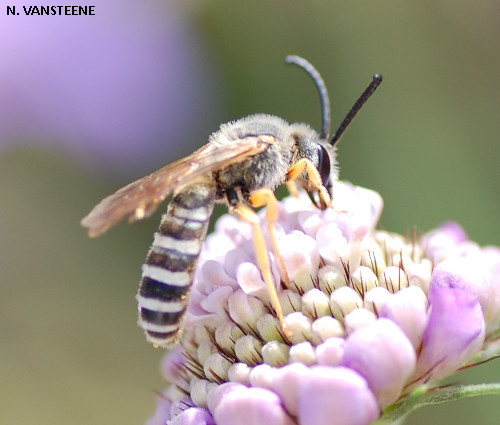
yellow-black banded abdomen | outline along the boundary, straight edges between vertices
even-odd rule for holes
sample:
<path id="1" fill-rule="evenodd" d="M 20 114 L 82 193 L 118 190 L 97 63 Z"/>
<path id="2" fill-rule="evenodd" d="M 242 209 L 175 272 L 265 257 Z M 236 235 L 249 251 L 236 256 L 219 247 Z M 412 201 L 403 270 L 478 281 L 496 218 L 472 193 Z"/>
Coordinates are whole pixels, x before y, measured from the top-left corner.
<path id="1" fill-rule="evenodd" d="M 159 346 L 168 346 L 176 343 L 179 337 L 181 326 L 186 310 L 197 262 L 207 231 L 215 200 L 215 191 L 213 186 L 208 184 L 193 184 L 183 189 L 174 196 L 168 207 L 167 213 L 163 215 L 158 230 L 154 236 L 154 240 L 142 269 L 142 278 L 137 297 L 139 313 L 139 325 L 144 329 L 148 341 Z"/>

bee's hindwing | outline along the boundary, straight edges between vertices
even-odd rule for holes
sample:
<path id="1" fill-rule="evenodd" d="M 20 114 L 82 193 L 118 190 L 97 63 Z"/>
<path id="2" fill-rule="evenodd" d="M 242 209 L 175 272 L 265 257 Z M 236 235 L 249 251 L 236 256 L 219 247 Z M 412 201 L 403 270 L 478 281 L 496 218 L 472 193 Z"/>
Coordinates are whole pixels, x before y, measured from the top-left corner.
<path id="1" fill-rule="evenodd" d="M 215 202 L 215 190 L 213 186 L 206 184 L 192 184 L 176 194 L 170 203 L 166 214 L 164 214 L 150 250 L 143 266 L 142 277 L 137 297 L 139 312 L 139 324 L 144 330 L 149 341 L 155 345 L 168 346 L 177 343 L 182 322 L 187 307 L 188 297 L 194 276 L 197 260 L 201 250 Z"/>

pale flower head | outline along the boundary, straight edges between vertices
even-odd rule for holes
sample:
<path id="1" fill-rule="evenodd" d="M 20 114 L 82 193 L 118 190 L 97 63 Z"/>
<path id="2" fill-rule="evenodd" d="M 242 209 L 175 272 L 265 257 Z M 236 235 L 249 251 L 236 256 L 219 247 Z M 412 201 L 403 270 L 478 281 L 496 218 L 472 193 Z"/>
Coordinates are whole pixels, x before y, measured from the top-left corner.
<path id="1" fill-rule="evenodd" d="M 272 272 L 291 337 L 285 337 L 273 309 L 255 258 L 250 226 L 226 215 L 218 221 L 215 232 L 208 239 L 198 265 L 182 342 L 166 356 L 163 372 L 170 383 L 149 425 L 164 423 L 179 424 L 255 425 L 267 423 L 282 425 L 362 425 L 371 423 L 382 415 L 385 409 L 409 396 L 414 389 L 423 385 L 429 387 L 480 356 L 497 340 L 500 311 L 500 249 L 482 248 L 468 240 L 465 233 L 458 225 L 450 223 L 421 237 L 407 237 L 375 229 L 383 207 L 382 198 L 375 192 L 339 181 L 334 188 L 334 204 L 343 214 L 330 209 L 323 211 L 307 204 L 309 200 L 289 198 L 279 204 L 278 236 L 281 253 L 292 283 L 286 287 L 283 272 L 271 252 Z M 268 228 L 262 212 L 262 228 Z"/>

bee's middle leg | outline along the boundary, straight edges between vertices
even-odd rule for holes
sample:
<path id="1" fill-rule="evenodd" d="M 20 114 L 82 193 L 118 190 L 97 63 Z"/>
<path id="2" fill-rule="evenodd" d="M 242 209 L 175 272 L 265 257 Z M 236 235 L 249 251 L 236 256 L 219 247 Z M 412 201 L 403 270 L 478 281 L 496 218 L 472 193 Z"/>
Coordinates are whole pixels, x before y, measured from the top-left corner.
<path id="1" fill-rule="evenodd" d="M 279 248 L 275 227 L 275 223 L 278 219 L 278 201 L 273 191 L 266 188 L 261 188 L 250 195 L 250 202 L 254 207 L 258 208 L 263 206 L 267 206 L 266 215 L 271 242 L 274 253 L 279 263 L 284 276 L 284 280 L 287 287 L 291 282 L 285 264 L 283 257 Z"/>
<path id="2" fill-rule="evenodd" d="M 290 180 L 285 183 L 290 194 L 297 199 L 300 199 L 299 193 L 295 184 L 293 180 Z"/>
<path id="3" fill-rule="evenodd" d="M 269 257 L 269 253 L 264 236 L 258 215 L 248 206 L 240 202 L 234 206 L 230 207 L 230 211 L 238 217 L 252 226 L 254 246 L 257 262 L 261 272 L 269 294 L 271 299 L 271 303 L 275 311 L 281 326 L 282 330 L 286 337 L 291 337 L 291 333 L 285 322 L 281 305 L 278 297 L 274 280 L 271 271 Z M 259 195 L 260 190 L 251 195 L 251 203 L 256 202 L 255 206 L 260 206 L 259 201 L 266 200 L 267 194 Z M 273 201 L 267 202 L 268 208 L 272 210 L 271 217 L 275 216 L 274 221 L 277 219 L 277 209 L 276 198 L 274 198 L 274 207 L 269 208 Z M 270 232 L 273 245 L 275 237 L 274 230 Z M 273 196 L 275 195 L 269 190 Z M 273 222 L 270 219 L 269 223 Z"/>

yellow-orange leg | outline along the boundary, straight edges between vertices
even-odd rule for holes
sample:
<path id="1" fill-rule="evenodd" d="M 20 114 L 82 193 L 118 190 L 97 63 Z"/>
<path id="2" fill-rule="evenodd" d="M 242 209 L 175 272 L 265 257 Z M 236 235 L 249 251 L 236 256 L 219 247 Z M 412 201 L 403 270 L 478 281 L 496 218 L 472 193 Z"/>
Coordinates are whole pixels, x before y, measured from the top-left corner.
<path id="1" fill-rule="evenodd" d="M 327 191 L 323 184 L 319 173 L 315 166 L 306 158 L 302 158 L 289 169 L 288 174 L 288 180 L 292 181 L 298 178 L 306 169 L 309 181 L 309 182 L 318 192 L 320 197 L 325 204 L 331 208 L 333 208 L 330 196 Z"/>
<path id="2" fill-rule="evenodd" d="M 253 233 L 254 247 L 258 264 L 271 299 L 271 303 L 276 312 L 277 317 L 281 325 L 282 330 L 286 337 L 291 337 L 291 333 L 285 323 L 282 308 L 280 304 L 271 270 L 269 258 L 269 254 L 258 216 L 252 209 L 242 203 L 238 203 L 236 206 L 231 208 L 231 212 L 247 223 L 251 224 Z"/>
<path id="3" fill-rule="evenodd" d="M 287 181 L 286 184 L 288 190 L 291 195 L 297 199 L 301 198 L 299 196 L 299 194 L 297 188 L 294 182 L 292 181 Z"/>
<path id="4" fill-rule="evenodd" d="M 266 216 L 268 224 L 268 228 L 274 253 L 277 258 L 284 275 L 284 280 L 286 285 L 290 285 L 290 279 L 282 256 L 278 244 L 275 227 L 275 223 L 278 218 L 278 204 L 274 192 L 267 188 L 263 188 L 254 192 L 250 197 L 250 203 L 256 208 L 264 206 L 267 206 L 266 212 Z"/>

